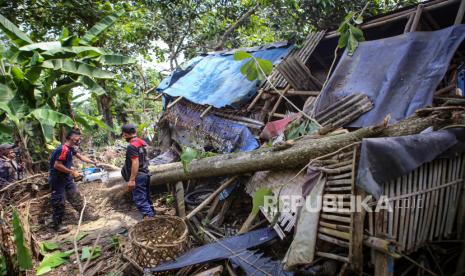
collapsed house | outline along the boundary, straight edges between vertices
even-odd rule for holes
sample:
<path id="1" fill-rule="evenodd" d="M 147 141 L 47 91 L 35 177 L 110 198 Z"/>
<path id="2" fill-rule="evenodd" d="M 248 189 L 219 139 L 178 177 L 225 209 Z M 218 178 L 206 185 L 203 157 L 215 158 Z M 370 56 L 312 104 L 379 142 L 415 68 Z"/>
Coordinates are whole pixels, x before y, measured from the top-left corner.
<path id="1" fill-rule="evenodd" d="M 314 264 L 322 259 L 333 260 L 343 264 L 342 268 L 361 273 L 370 261 L 374 267 L 375 275 L 389 275 L 397 268 L 394 261 L 416 252 L 432 241 L 464 238 L 463 160 L 464 138 L 463 125 L 437 128 L 453 118 L 437 114 L 425 125 L 409 125 L 413 117 L 448 110 L 457 118 L 463 115 L 464 96 L 463 77 L 465 25 L 462 25 L 465 1 L 443 0 L 426 2 L 371 19 L 360 25 L 367 41 L 361 43 L 353 55 L 339 52 L 336 65 L 325 85 L 338 39 L 336 32 L 311 32 L 300 48 L 283 43 L 241 50 L 251 53 L 254 57 L 271 60 L 275 68 L 266 82 L 249 81 L 239 72 L 243 63 L 233 60 L 233 50 L 198 57 L 163 81 L 157 91 L 163 94 L 165 110 L 160 124 L 162 149 L 169 150 L 173 143 L 222 154 L 254 150 L 272 140 L 273 147 L 256 154 L 234 154 L 193 161 L 190 171 L 183 176 L 160 169 L 160 176 L 152 181 L 182 180 L 250 173 L 254 174 L 245 184 L 245 190 L 252 196 L 261 188 L 270 188 L 275 195 L 286 196 L 295 195 L 310 198 L 312 206 L 321 208 L 321 212 L 308 212 L 304 207 L 297 211 L 281 212 L 273 228 L 280 237 L 293 236 L 292 241 L 283 261 L 285 268 Z M 380 138 L 357 139 L 306 158 L 279 158 L 276 152 L 282 155 L 310 140 L 312 144 L 327 143 L 326 135 L 345 135 L 377 126 L 384 121 L 386 127 L 400 125 L 396 129 L 375 134 Z M 374 199 L 367 202 L 370 210 L 353 211 L 355 196 L 369 195 Z M 383 196 L 392 209 L 372 213 Z M 162 265 L 153 272 L 183 267 L 183 261 Z M 310 114 L 320 125 L 312 125 L 300 111 Z M 262 214 L 274 223 L 273 214 L 262 208 Z M 422 263 L 416 263 L 418 270 L 432 272 Z M 233 160 L 251 158 L 251 162 L 241 165 Z M 246 222 L 250 228 L 257 215 L 250 215 Z M 278 157 L 254 159 L 258 154 Z M 175 153 L 172 158 L 161 163 L 178 161 Z M 301 174 L 302 165 L 307 164 L 305 174 Z M 311 150 L 301 149 L 302 156 Z M 402 131 L 403 127 L 419 128 Z M 414 265 L 402 269 L 413 270 Z"/>
<path id="2" fill-rule="evenodd" d="M 272 225 L 276 237 L 293 239 L 280 265 L 263 266 L 261 270 L 225 254 L 225 257 L 248 273 L 259 273 L 265 275 L 289 274 L 283 268 L 290 270 L 304 266 L 317 274 L 316 265 L 329 260 L 339 263 L 338 270 L 359 273 L 372 269 L 376 275 L 407 273 L 413 269 L 430 272 L 446 265 L 432 256 L 438 267 L 433 269 L 424 261 L 413 261 L 409 256 L 437 241 L 463 239 L 465 234 L 464 155 L 465 134 L 462 125 L 464 98 L 464 50 L 465 26 L 463 20 L 465 1 L 449 0 L 436 0 L 405 8 L 368 20 L 360 26 L 367 41 L 360 44 L 352 57 L 345 52 L 338 53 L 335 69 L 330 72 L 338 37 L 336 32 L 319 31 L 310 33 L 300 48 L 283 43 L 240 50 L 274 63 L 274 69 L 266 82 L 250 81 L 239 71 L 244 62 L 233 60 L 234 51 L 217 52 L 195 58 L 163 80 L 157 91 L 163 95 L 164 112 L 159 124 L 160 134 L 159 140 L 164 153 L 153 160 L 153 183 L 177 182 L 176 192 L 187 188 L 181 181 L 210 178 L 221 181 L 234 175 L 252 174 L 251 178 L 241 179 L 250 197 L 263 188 L 270 189 L 275 196 L 302 196 L 319 212 L 311 212 L 304 208 L 280 212 L 276 222 L 275 213 L 261 207 L 262 214 Z M 207 218 L 211 219 L 220 202 L 223 219 L 227 211 L 228 197 L 239 185 L 235 178 L 227 185 L 223 184 L 200 205 L 209 206 Z M 208 261 L 208 247 L 186 254 L 173 262 L 151 269 L 156 272 L 175 269 Z M 190 162 L 184 172 L 179 164 L 160 165 L 178 161 L 183 147 L 191 147 L 203 152 L 214 152 L 220 155 Z M 244 233 L 253 228 L 258 216 L 252 212 L 238 233 Z M 358 205 L 357 196 L 363 201 L 368 194 L 371 198 L 363 202 L 369 208 L 352 209 Z M 237 246 L 238 253 L 246 250 L 253 245 Z M 393 208 L 379 208 L 380 199 Z M 403 258 L 412 261 L 406 265 L 401 262 Z M 253 230 L 250 235 L 264 234 Z M 225 243 L 235 244 L 226 238 Z"/>

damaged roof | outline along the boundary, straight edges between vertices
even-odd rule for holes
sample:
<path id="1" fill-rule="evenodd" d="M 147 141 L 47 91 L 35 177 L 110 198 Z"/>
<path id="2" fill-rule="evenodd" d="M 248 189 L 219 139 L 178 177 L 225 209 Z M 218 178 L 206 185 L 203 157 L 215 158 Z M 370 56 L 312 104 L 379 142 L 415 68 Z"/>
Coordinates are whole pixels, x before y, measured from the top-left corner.
<path id="1" fill-rule="evenodd" d="M 275 43 L 270 45 L 224 52 L 219 52 L 197 57 L 190 61 L 184 69 L 178 69 L 162 81 L 156 91 L 174 97 L 182 96 L 193 103 L 204 105 L 210 105 L 217 108 L 222 108 L 226 106 L 238 107 L 242 103 L 247 102 L 256 94 L 259 81 L 249 81 L 240 71 L 241 66 L 245 64 L 248 60 L 237 61 L 233 59 L 233 54 L 237 51 L 245 51 L 251 53 L 254 57 L 269 60 L 275 65 L 279 63 L 286 56 L 293 47 L 286 43 Z"/>

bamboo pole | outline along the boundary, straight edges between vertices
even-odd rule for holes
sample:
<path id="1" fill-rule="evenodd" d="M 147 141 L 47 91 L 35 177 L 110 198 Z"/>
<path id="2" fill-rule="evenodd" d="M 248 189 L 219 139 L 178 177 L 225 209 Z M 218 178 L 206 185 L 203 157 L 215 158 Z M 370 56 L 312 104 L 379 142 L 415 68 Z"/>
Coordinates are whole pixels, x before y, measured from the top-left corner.
<path id="1" fill-rule="evenodd" d="M 237 176 L 233 176 L 224 183 L 207 198 L 198 206 L 187 215 L 186 218 L 189 219 L 191 218 L 200 211 L 207 206 L 210 202 L 214 200 L 216 196 L 230 185 L 234 183 L 237 179 L 238 178 Z"/>

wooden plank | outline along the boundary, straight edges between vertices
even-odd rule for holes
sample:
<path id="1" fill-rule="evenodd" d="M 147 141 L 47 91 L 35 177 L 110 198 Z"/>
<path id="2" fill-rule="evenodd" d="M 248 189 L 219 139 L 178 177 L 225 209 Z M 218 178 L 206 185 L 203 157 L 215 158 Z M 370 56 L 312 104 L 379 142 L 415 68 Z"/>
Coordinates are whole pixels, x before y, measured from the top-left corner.
<path id="1" fill-rule="evenodd" d="M 321 213 L 320 218 L 323 219 L 334 221 L 348 223 L 350 223 L 351 219 L 347 217 L 332 215 L 322 214 Z"/>
<path id="2" fill-rule="evenodd" d="M 396 209 L 394 206 L 393 202 L 390 202 L 393 208 L 393 211 L 389 214 L 388 227 L 388 237 L 392 238 L 394 237 L 393 233 L 394 221 L 394 217 L 396 210 Z M 388 191 L 389 189 L 388 197 L 391 198 L 395 196 L 395 192 L 394 192 L 396 181 L 397 180 L 393 180 L 388 182 Z"/>
<path id="3" fill-rule="evenodd" d="M 438 231 L 441 238 L 445 237 L 445 232 L 447 217 L 448 211 L 451 207 L 452 209 L 451 202 L 451 197 L 450 193 L 451 189 L 454 186 L 448 186 L 444 188 L 443 189 L 443 200 L 441 212 L 441 223 L 440 223 Z M 442 178 L 442 182 L 441 184 L 447 183 L 448 176 L 447 178 L 448 161 L 449 160 L 446 159 L 442 160 L 443 171 Z"/>
<path id="4" fill-rule="evenodd" d="M 352 172 L 348 172 L 348 173 L 337 175 L 332 175 L 327 177 L 327 180 L 336 180 L 349 178 L 349 180 L 352 174 Z"/>
<path id="5" fill-rule="evenodd" d="M 434 203 L 434 199 L 433 194 L 432 192 L 428 192 L 426 195 L 427 199 L 425 207 L 426 208 L 425 213 L 425 217 L 422 230 L 422 242 L 426 242 L 428 239 L 428 235 L 431 222 L 431 218 L 433 209 L 432 207 Z M 432 187 L 433 187 L 433 182 L 435 181 L 435 177 L 434 162 L 430 162 L 428 165 L 428 178 L 427 187 L 428 189 Z"/>
<path id="6" fill-rule="evenodd" d="M 387 255 L 376 250 L 372 250 L 373 257 L 375 270 L 374 271 L 374 275 L 379 276 L 386 276 L 393 275 L 393 271 L 394 271 L 393 265 L 392 258 Z M 383 215 L 378 213 L 375 219 L 375 227 L 376 237 L 381 238 L 383 238 L 378 235 L 382 230 L 383 224 L 383 220 L 384 216 Z"/>
<path id="7" fill-rule="evenodd" d="M 322 221 L 320 221 L 319 224 L 320 225 L 323 227 L 329 228 L 331 229 L 338 230 L 346 232 L 348 232 L 350 231 L 350 227 L 346 225 L 341 225 L 337 224 L 329 223 Z"/>
<path id="8" fill-rule="evenodd" d="M 340 208 L 345 207 L 351 207 L 351 202 L 349 201 L 337 201 L 337 203 L 333 201 L 323 201 L 323 206 L 326 207 L 332 207 L 336 205 Z"/>
<path id="9" fill-rule="evenodd" d="M 408 249 L 410 253 L 413 249 L 415 245 L 416 226 L 417 216 L 416 218 L 417 208 L 417 199 L 418 195 L 416 195 L 411 197 L 410 216 L 409 232 L 408 241 Z M 418 168 L 413 171 L 413 175 L 411 184 L 411 188 L 412 188 L 411 192 L 416 192 L 420 191 L 418 185 L 418 178 L 419 170 Z"/>
<path id="10" fill-rule="evenodd" d="M 349 248 L 349 242 L 345 241 L 332 237 L 328 236 L 324 234 L 318 233 L 318 238 L 322 240 L 330 243 L 335 244 L 342 247 Z"/>
<path id="11" fill-rule="evenodd" d="M 405 242 L 404 242 L 406 238 L 405 236 L 406 220 L 406 201 L 404 198 L 401 202 L 400 225 L 399 223 L 399 238 L 398 240 L 400 244 L 403 251 L 406 250 Z M 403 177 L 402 175 L 401 188 L 401 194 L 406 194 L 407 192 L 407 188 L 408 182 L 407 180 L 408 176 L 404 175 Z"/>
<path id="12" fill-rule="evenodd" d="M 346 257 L 345 257 L 338 255 L 330 253 L 320 252 L 316 252 L 316 255 L 322 257 L 331 259 L 336 260 L 342 262 L 349 263 L 349 259 Z"/>
<path id="13" fill-rule="evenodd" d="M 346 186 L 344 187 L 327 187 L 326 186 L 325 191 L 332 192 L 349 192 L 351 191 L 351 187 L 350 186 Z"/>
<path id="14" fill-rule="evenodd" d="M 464 213 L 465 215 L 465 210 L 461 208 L 465 204 L 463 196 L 465 195 L 464 191 L 465 191 L 464 183 L 463 178 L 464 180 L 464 168 L 465 164 L 464 155 L 461 155 L 454 160 L 456 166 L 452 166 L 455 168 L 456 172 L 453 176 L 455 181 L 461 180 L 456 187 L 455 197 L 453 201 L 454 203 L 454 207 L 451 216 L 447 233 L 452 234 L 454 225 L 457 218 L 457 232 L 460 233 L 464 230 L 462 230 L 463 223 L 461 214 Z M 458 212 L 458 218 L 456 216 Z"/>
<path id="15" fill-rule="evenodd" d="M 442 219 L 444 200 L 444 188 L 437 190 L 438 194 L 438 198 L 437 213 L 436 223 L 433 225 L 434 229 L 434 233 L 433 238 L 438 237 L 440 233 L 440 227 L 442 224 Z M 441 159 L 442 160 L 438 160 L 438 167 L 440 168 L 441 172 L 438 178 L 438 185 L 442 185 L 444 182 L 443 177 L 444 179 L 443 166 L 443 160 Z"/>
<path id="16" fill-rule="evenodd" d="M 326 183 L 327 186 L 331 186 L 344 185 L 350 185 L 352 184 L 352 180 L 350 179 L 340 179 L 336 180 L 328 180 Z"/>
<path id="17" fill-rule="evenodd" d="M 394 239 L 397 241 L 399 241 L 399 239 L 398 235 L 399 231 L 398 231 L 400 223 L 399 222 L 400 218 L 400 214 L 401 210 L 399 207 L 400 202 L 399 200 L 395 200 L 393 206 L 394 204 L 394 217 L 393 234 L 392 234 Z M 401 184 L 402 178 L 400 177 L 395 180 L 395 190 L 394 195 L 396 196 L 401 194 Z"/>
<path id="18" fill-rule="evenodd" d="M 413 238 L 414 250 L 418 249 L 419 239 L 418 230 L 420 226 L 420 222 L 421 216 L 423 209 L 421 206 L 423 197 L 424 197 L 424 194 L 423 194 L 416 196 L 415 217 L 413 232 Z M 423 189 L 423 179 L 425 172 L 424 166 L 420 166 L 421 167 L 417 168 L 418 171 L 418 175 L 416 180 L 417 182 L 417 190 L 422 191 Z"/>
<path id="19" fill-rule="evenodd" d="M 352 213 L 350 209 L 339 208 L 329 207 L 323 206 L 322 211 L 325 213 L 331 213 L 341 215 L 350 215 Z"/>
<path id="20" fill-rule="evenodd" d="M 351 237 L 350 233 L 332 229 L 324 227 L 319 227 L 318 232 L 332 236 L 350 241 L 351 241 Z"/>
<path id="21" fill-rule="evenodd" d="M 433 211 L 432 220 L 430 226 L 430 230 L 429 237 L 428 235 L 430 241 L 434 239 L 435 234 L 434 230 L 437 222 L 438 209 L 439 199 L 439 193 L 436 189 L 435 191 L 433 191 L 434 198 Z M 441 175 L 441 167 L 439 166 L 439 162 L 437 159 L 435 162 L 434 160 L 436 175 L 434 182 L 434 186 L 436 186 L 440 183 Z"/>
<path id="22" fill-rule="evenodd" d="M 353 223 L 351 235 L 352 235 L 351 243 L 350 262 L 351 260 L 352 270 L 358 275 L 362 275 L 364 258 L 363 253 L 363 243 L 364 239 L 365 219 L 366 212 L 364 208 L 360 208 L 362 209 L 353 213 Z M 365 198 L 366 194 L 361 188 L 355 187 L 355 195 L 361 197 L 362 199 Z M 354 183 L 355 181 L 355 175 L 354 176 Z M 353 173 L 355 174 L 355 169 Z"/>
<path id="23" fill-rule="evenodd" d="M 423 232 L 425 228 L 426 217 L 427 215 L 428 209 L 427 205 L 428 193 L 424 193 L 422 198 L 422 202 L 421 215 L 419 221 L 419 226 L 420 224 L 417 240 L 417 245 L 421 246 L 422 245 L 424 241 L 423 236 Z M 422 180 L 422 190 L 426 190 L 428 187 L 430 171 L 429 165 L 428 163 L 422 165 L 424 172 L 424 174 Z"/>
<path id="24" fill-rule="evenodd" d="M 390 212 L 387 211 L 383 212 L 383 225 L 382 230 L 384 235 L 387 237 L 388 233 L 388 225 L 389 219 L 388 217 L 389 213 Z M 383 183 L 383 195 L 387 196 L 388 195 L 389 183 Z"/>
<path id="25" fill-rule="evenodd" d="M 447 239 L 450 234 L 449 230 L 451 230 L 449 227 L 452 216 L 452 212 L 455 205 L 456 193 L 458 192 L 457 189 L 457 185 L 455 185 L 451 187 L 450 191 L 449 200 L 449 204 L 447 210 L 445 227 L 444 232 Z M 447 165 L 448 163 L 447 170 L 447 182 L 452 181 L 454 180 L 452 172 L 453 172 L 455 166 L 455 162 L 456 158 L 447 160 Z"/>

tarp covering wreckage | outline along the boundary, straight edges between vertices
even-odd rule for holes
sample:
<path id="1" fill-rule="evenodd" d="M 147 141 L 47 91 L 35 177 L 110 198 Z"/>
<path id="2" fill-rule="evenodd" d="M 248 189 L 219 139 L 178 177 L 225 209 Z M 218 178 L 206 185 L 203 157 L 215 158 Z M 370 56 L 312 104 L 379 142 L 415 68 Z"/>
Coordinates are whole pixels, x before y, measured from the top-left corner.
<path id="1" fill-rule="evenodd" d="M 270 228 L 264 228 L 240 235 L 222 239 L 210 244 L 195 248 L 183 255 L 178 257 L 175 261 L 162 264 L 155 268 L 148 268 L 147 271 L 152 272 L 160 272 L 183 268 L 187 266 L 221 260 L 228 259 L 236 266 L 241 266 L 248 275 L 271 275 L 263 271 L 274 273 L 272 275 L 293 275 L 293 272 L 285 272 L 279 262 L 275 262 L 252 251 L 248 250 L 263 244 L 269 242 L 277 237 L 276 232 Z"/>
<path id="2" fill-rule="evenodd" d="M 434 91 L 443 77 L 455 52 L 465 37 L 465 25 L 457 25 L 444 29 L 431 32 L 413 32 L 393 37 L 370 41 L 362 42 L 352 56 L 344 53 L 326 87 L 321 91 L 321 96 L 316 105 L 316 113 L 345 96 L 356 93 L 362 93 L 368 96 L 374 103 L 374 108 L 346 126 L 349 127 L 365 127 L 377 124 L 383 121 L 384 117 L 390 114 L 392 123 L 402 120 L 411 115 L 418 109 L 432 104 Z"/>
<path id="3" fill-rule="evenodd" d="M 233 59 L 234 50 L 229 52 L 215 53 L 204 56 L 199 56 L 188 62 L 185 69 L 178 69 L 162 81 L 157 89 L 158 92 L 174 97 L 182 96 L 186 99 L 194 103 L 202 105 L 210 105 L 217 108 L 222 108 L 226 106 L 230 106 L 237 107 L 240 103 L 249 102 L 256 93 L 260 81 L 249 81 L 241 74 L 240 68 L 248 60 L 238 61 Z M 276 65 L 288 54 L 292 47 L 285 43 L 276 43 L 270 45 L 247 49 L 243 49 L 250 53 L 256 58 L 266 59 Z"/>

